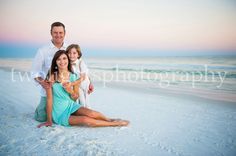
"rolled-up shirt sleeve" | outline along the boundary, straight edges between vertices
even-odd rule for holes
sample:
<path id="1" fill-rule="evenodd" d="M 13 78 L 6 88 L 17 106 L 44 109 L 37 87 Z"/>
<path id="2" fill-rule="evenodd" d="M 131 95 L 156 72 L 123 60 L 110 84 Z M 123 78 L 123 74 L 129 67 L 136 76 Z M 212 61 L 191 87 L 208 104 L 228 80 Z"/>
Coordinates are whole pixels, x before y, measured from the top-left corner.
<path id="1" fill-rule="evenodd" d="M 81 72 L 80 70 L 81 74 L 86 74 L 87 75 L 89 71 L 87 67 L 87 66 L 83 60 L 81 60 L 80 64 L 80 68 Z"/>
<path id="2" fill-rule="evenodd" d="M 45 74 L 43 70 L 44 58 L 45 60 L 43 53 L 41 49 L 40 48 L 37 52 L 37 53 L 34 59 L 33 60 L 32 64 L 31 77 L 33 80 L 38 77 L 40 77 L 44 78 L 45 76 Z"/>

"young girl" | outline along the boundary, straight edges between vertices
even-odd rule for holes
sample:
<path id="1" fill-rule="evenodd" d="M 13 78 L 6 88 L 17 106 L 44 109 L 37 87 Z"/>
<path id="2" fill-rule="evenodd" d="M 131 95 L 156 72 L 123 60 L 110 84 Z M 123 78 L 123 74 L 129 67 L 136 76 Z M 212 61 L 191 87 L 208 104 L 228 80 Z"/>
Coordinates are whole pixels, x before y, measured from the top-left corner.
<path id="1" fill-rule="evenodd" d="M 66 51 L 69 57 L 70 61 L 72 65 L 73 70 L 80 78 L 82 82 L 81 83 L 79 89 L 79 101 L 81 105 L 85 107 L 90 108 L 89 101 L 89 95 L 90 91 L 89 87 L 91 82 L 90 81 L 88 75 L 88 69 L 86 65 L 82 59 L 81 57 L 82 57 L 81 49 L 80 49 L 79 45 L 75 44 L 71 44 L 71 45 L 67 47 Z"/>
<path id="2" fill-rule="evenodd" d="M 38 126 L 39 128 L 43 126 L 51 126 L 53 122 L 57 124 L 65 126 L 80 125 L 84 125 L 92 127 L 120 126 L 126 126 L 130 123 L 128 121 L 119 119 L 111 119 L 98 112 L 84 107 L 77 103 L 71 98 L 71 94 L 73 94 L 76 92 L 72 89 L 72 86 L 67 86 L 65 90 L 64 83 L 72 84 L 67 82 L 73 82 L 78 80 L 78 76 L 72 72 L 70 61 L 68 56 L 64 50 L 59 50 L 55 55 L 53 59 L 49 76 L 49 80 L 51 84 L 50 88 L 46 89 L 47 97 L 47 105 L 46 109 L 47 113 L 47 122 L 43 123 Z"/>

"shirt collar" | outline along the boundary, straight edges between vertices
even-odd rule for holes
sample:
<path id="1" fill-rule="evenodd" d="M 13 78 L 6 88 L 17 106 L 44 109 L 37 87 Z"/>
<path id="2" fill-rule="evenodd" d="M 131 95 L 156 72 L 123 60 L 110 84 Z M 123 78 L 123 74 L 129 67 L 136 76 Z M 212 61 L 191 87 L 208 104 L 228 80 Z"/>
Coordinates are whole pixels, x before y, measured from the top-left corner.
<path id="1" fill-rule="evenodd" d="M 58 49 L 53 43 L 51 39 L 50 44 L 50 48 L 57 48 Z M 59 49 L 66 49 L 67 47 L 67 45 L 64 41 L 63 44 L 61 48 Z"/>
<path id="2" fill-rule="evenodd" d="M 71 64 L 78 66 L 79 64 L 79 59 L 76 60 L 76 61 Z"/>

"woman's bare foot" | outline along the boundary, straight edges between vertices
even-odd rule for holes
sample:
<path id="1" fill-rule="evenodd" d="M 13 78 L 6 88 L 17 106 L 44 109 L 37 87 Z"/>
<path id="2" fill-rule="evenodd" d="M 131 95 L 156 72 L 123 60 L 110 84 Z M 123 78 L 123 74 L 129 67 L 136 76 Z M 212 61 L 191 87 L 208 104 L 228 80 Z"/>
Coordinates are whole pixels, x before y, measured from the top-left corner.
<path id="1" fill-rule="evenodd" d="M 118 126 L 128 126 L 129 125 L 129 121 L 125 120 L 120 120 L 122 119 L 114 121 L 113 122 L 117 123 Z"/>
<path id="2" fill-rule="evenodd" d="M 122 120 L 123 119 L 116 118 L 112 118 L 108 120 L 111 122 L 113 122 Z"/>

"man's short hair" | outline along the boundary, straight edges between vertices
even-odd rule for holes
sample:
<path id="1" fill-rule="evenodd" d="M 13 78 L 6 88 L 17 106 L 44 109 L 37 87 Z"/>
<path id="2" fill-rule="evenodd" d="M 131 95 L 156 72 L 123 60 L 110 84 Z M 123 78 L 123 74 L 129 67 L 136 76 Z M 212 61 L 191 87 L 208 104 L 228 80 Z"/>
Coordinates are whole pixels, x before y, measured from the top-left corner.
<path id="1" fill-rule="evenodd" d="M 59 22 L 55 22 L 51 24 L 51 33 L 54 26 L 55 27 L 62 26 L 64 29 L 64 33 L 65 31 L 65 25 L 63 23 Z"/>

